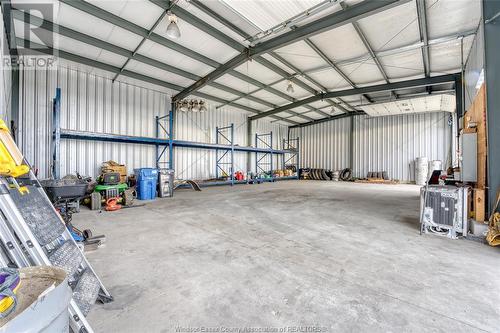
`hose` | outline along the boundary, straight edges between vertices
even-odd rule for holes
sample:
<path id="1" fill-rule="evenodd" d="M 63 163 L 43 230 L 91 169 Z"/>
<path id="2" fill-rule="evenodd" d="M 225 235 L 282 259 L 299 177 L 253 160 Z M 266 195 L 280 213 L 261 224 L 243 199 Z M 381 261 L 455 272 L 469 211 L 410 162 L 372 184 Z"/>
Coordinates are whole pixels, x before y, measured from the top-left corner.
<path id="1" fill-rule="evenodd" d="M 9 304 L 9 298 L 13 302 L 8 305 L 6 309 L 0 312 L 0 318 L 4 318 L 14 311 L 17 305 L 17 297 L 14 291 L 20 282 L 19 280 L 20 278 L 18 270 L 13 268 L 0 268 L 0 275 L 4 276 L 4 281 L 0 285 L 0 296 L 4 296 L 1 303 Z"/>

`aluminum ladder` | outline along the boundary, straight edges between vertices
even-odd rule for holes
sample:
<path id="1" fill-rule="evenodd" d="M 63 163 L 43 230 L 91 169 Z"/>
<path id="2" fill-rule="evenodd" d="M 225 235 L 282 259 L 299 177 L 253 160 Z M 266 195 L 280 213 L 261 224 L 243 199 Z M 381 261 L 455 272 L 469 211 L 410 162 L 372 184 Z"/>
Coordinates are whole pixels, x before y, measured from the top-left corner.
<path id="1" fill-rule="evenodd" d="M 104 286 L 67 229 L 61 217 L 55 209 L 37 179 L 30 170 L 28 178 L 0 177 L 0 241 L 2 250 L 0 254 L 0 265 L 23 267 L 42 265 L 54 265 L 67 271 L 69 284 L 73 291 L 73 296 L 69 306 L 70 326 L 73 332 L 77 333 L 94 332 L 85 317 L 93 304 L 98 300 L 104 303 L 111 302 L 113 298 Z"/>

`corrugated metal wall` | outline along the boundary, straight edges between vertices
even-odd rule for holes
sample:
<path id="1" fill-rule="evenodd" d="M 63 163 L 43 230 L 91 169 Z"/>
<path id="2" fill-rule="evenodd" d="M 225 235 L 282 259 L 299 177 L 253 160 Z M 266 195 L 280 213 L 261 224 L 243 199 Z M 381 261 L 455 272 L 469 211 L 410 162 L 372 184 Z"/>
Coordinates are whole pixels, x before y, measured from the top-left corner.
<path id="1" fill-rule="evenodd" d="M 11 76 L 10 67 L 7 67 L 4 62 L 4 59 L 9 56 L 9 50 L 4 28 L 3 16 L 0 8 L 0 50 L 2 57 L 0 64 L 0 119 L 4 120 L 9 127 L 10 118 L 11 102 Z"/>
<path id="2" fill-rule="evenodd" d="M 179 140 L 186 140 L 199 142 L 216 143 L 216 127 L 225 127 L 234 124 L 234 140 L 235 144 L 242 146 L 254 145 L 254 139 L 249 144 L 247 136 L 247 113 L 225 109 L 217 109 L 209 105 L 209 111 L 204 113 L 178 112 L 175 121 L 175 138 Z M 213 150 L 208 150 L 188 148 L 176 148 L 174 155 L 174 162 L 176 166 L 177 177 L 185 179 L 205 179 L 215 177 L 216 152 Z M 273 147 L 277 149 L 281 147 L 282 138 L 287 134 L 287 127 L 277 124 L 273 124 L 258 119 L 253 126 L 253 133 L 266 133 L 273 132 Z M 247 153 L 243 152 L 235 152 L 234 159 L 235 170 L 247 171 Z M 251 171 L 255 172 L 255 154 L 251 154 Z M 219 137 L 219 143 L 229 144 L 224 138 Z M 229 155 L 226 155 L 222 162 L 230 162 Z M 227 131 L 223 134 L 229 138 L 229 132 Z M 274 157 L 275 163 L 278 163 L 278 157 Z M 219 156 L 222 156 L 223 152 L 219 152 Z"/>
<path id="3" fill-rule="evenodd" d="M 365 177 L 369 171 L 387 171 L 390 178 L 405 181 L 414 181 L 414 158 L 421 156 L 426 156 L 431 160 L 438 159 L 451 164 L 450 155 L 452 129 L 449 123 L 450 113 L 440 112 L 438 113 L 427 113 L 381 117 L 358 116 L 351 118 L 346 118 L 292 130 L 292 137 L 299 135 L 301 139 L 301 147 L 302 167 L 311 167 L 337 170 L 350 166 L 350 127 L 353 120 L 353 174 L 357 177 Z"/>
<path id="4" fill-rule="evenodd" d="M 300 137 L 301 157 L 301 165 L 314 168 L 324 168 L 333 170 L 337 170 L 349 167 L 350 159 L 350 134 L 351 118 L 344 118 L 335 121 L 331 121 L 301 128 L 298 135 L 296 130 L 291 130 L 291 138 Z"/>
<path id="5" fill-rule="evenodd" d="M 155 137 L 155 116 L 166 115 L 170 107 L 170 97 L 165 93 L 117 81 L 113 83 L 111 79 L 70 68 L 60 66 L 56 69 L 26 69 L 21 72 L 19 143 L 21 149 L 30 162 L 38 169 L 42 178 L 50 176 L 52 116 L 52 101 L 57 86 L 62 89 L 61 111 L 61 128 L 94 132 Z M 148 145 L 139 145 L 69 140 L 61 140 L 61 175 L 78 172 L 85 175 L 97 176 L 101 162 L 111 159 L 127 165 L 129 174 L 134 168 L 154 166 L 155 147 Z M 216 109 L 209 104 L 207 113 L 178 112 L 174 123 L 174 135 L 176 139 L 203 142 L 215 142 L 216 126 L 225 126 L 235 123 L 235 144 L 247 145 L 246 122 L 248 114 L 230 109 Z M 215 177 L 215 151 L 199 149 L 175 148 L 174 162 L 178 179 L 202 179 Z M 277 148 L 287 130 L 285 126 L 258 121 L 255 127 L 258 131 L 273 131 L 275 138 L 275 148 Z M 235 153 L 235 169 L 246 171 L 246 153 Z"/>
<path id="6" fill-rule="evenodd" d="M 390 178 L 406 181 L 411 181 L 415 180 L 414 169 L 414 161 L 416 157 L 425 156 L 430 160 L 441 160 L 445 166 L 451 163 L 450 157 L 451 127 L 448 122 L 451 114 L 446 112 L 439 113 L 426 113 L 385 117 L 372 117 L 362 116 L 354 118 L 354 175 L 358 177 L 365 177 L 369 171 L 387 171 Z"/>

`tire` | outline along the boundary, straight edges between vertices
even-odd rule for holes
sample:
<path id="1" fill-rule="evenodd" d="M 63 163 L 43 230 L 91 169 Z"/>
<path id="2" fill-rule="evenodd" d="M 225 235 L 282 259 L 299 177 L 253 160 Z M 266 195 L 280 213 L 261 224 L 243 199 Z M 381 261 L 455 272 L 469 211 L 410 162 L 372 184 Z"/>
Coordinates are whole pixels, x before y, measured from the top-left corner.
<path id="1" fill-rule="evenodd" d="M 92 231 L 90 229 L 86 229 L 84 230 L 83 230 L 82 234 L 84 238 L 84 239 L 88 239 L 92 237 Z"/>
<path id="2" fill-rule="evenodd" d="M 343 169 L 340 174 L 340 179 L 343 181 L 347 181 L 351 179 L 352 174 L 352 170 L 349 168 L 345 168 L 347 169 Z"/>

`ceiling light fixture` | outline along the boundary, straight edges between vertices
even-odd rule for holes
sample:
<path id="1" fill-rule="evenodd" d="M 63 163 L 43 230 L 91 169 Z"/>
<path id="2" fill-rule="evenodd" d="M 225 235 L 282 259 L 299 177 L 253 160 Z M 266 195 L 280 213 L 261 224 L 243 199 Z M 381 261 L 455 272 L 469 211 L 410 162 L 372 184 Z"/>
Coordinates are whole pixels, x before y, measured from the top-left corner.
<path id="1" fill-rule="evenodd" d="M 189 104 L 187 100 L 181 100 L 183 101 L 179 102 L 179 110 L 183 112 L 185 112 L 189 111 Z"/>
<path id="2" fill-rule="evenodd" d="M 196 100 L 191 100 L 190 103 L 190 108 L 192 112 L 197 112 L 195 113 L 199 112 L 200 108 L 199 107 L 199 102 Z"/>
<path id="3" fill-rule="evenodd" d="M 292 81 L 290 81 L 292 80 L 288 81 L 288 85 L 286 91 L 291 94 L 292 94 L 294 93 L 294 89 Z"/>
<path id="4" fill-rule="evenodd" d="M 207 110 L 207 108 L 205 104 L 206 104 L 205 101 L 201 100 L 199 102 L 199 112 L 206 112 Z"/>
<path id="5" fill-rule="evenodd" d="M 176 15 L 171 13 L 172 12 L 167 12 L 169 23 L 167 27 L 166 32 L 167 36 L 168 36 L 173 39 L 177 39 L 181 37 L 181 33 L 177 23 L 177 17 Z"/>

